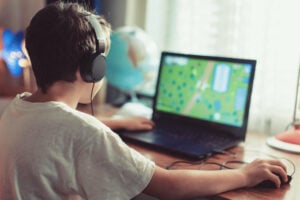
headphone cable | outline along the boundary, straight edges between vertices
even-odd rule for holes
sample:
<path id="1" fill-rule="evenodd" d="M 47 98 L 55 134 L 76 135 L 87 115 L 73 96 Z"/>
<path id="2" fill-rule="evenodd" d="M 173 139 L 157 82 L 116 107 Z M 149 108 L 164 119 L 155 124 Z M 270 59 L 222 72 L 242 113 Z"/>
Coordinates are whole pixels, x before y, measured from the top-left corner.
<path id="1" fill-rule="evenodd" d="M 91 114 L 94 116 L 93 102 L 93 92 L 95 84 L 95 82 L 93 82 L 92 89 L 91 88 L 90 102 L 91 110 Z"/>

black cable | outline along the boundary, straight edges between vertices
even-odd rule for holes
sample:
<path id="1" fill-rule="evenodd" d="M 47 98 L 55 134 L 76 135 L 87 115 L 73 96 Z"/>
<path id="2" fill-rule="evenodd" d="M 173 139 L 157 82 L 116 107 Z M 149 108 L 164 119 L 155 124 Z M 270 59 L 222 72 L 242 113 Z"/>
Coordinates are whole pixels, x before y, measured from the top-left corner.
<path id="1" fill-rule="evenodd" d="M 236 161 L 236 160 L 224 162 L 225 163 L 211 162 L 206 162 L 205 160 L 193 161 L 189 161 L 179 160 L 174 162 L 173 162 L 165 167 L 166 169 L 170 169 L 174 166 L 178 164 L 185 163 L 183 164 L 198 165 L 216 165 L 220 167 L 220 170 L 225 169 L 223 168 L 228 169 L 234 169 L 234 168 L 226 166 L 228 165 L 226 164 L 233 163 L 239 163 L 244 164 L 246 162 L 242 161 Z"/>
<path id="2" fill-rule="evenodd" d="M 292 166 L 293 168 L 293 170 L 290 175 L 291 176 L 293 176 L 295 174 L 296 168 L 295 164 L 290 160 L 286 158 L 278 158 L 281 159 L 288 161 Z"/>
<path id="3" fill-rule="evenodd" d="M 175 161 L 169 164 L 164 168 L 166 169 L 170 169 L 174 166 L 178 164 L 185 163 L 183 164 L 197 165 L 202 163 L 203 161 L 204 163 L 204 160 L 192 161 L 176 160 L 178 161 Z"/>
<path id="4" fill-rule="evenodd" d="M 232 157 L 236 157 L 236 154 L 231 152 L 223 151 L 225 150 L 215 149 L 214 152 L 210 153 L 207 154 L 201 157 L 197 160 L 193 161 L 182 160 L 178 160 L 171 163 L 166 166 L 165 169 L 170 169 L 176 165 L 179 164 L 199 165 L 207 164 L 211 164 L 216 165 L 220 167 L 227 168 L 228 170 L 228 167 L 221 164 L 222 163 L 212 162 L 206 162 L 206 160 L 214 154 L 221 154 L 228 155 Z"/>
<path id="5" fill-rule="evenodd" d="M 210 156 L 204 155 L 203 157 L 199 158 L 199 159 L 194 161 L 180 160 L 175 161 L 169 164 L 164 168 L 166 169 L 170 169 L 174 166 L 178 164 L 182 164 L 181 163 L 185 164 L 194 165 L 199 165 L 197 164 L 201 165 L 204 161 L 205 163 L 206 159 Z"/>
<path id="6" fill-rule="evenodd" d="M 225 169 L 223 168 L 230 169 L 234 169 L 236 168 L 229 167 L 226 165 L 234 163 L 232 164 L 249 164 L 247 162 L 240 160 L 229 160 L 231 161 L 226 161 L 221 164 L 220 166 L 220 170 Z"/>
<path id="7" fill-rule="evenodd" d="M 220 170 L 227 169 L 235 169 L 232 167 L 226 166 L 229 164 L 248 164 L 248 162 L 241 160 L 232 160 L 226 161 L 222 163 L 214 162 L 206 162 L 207 160 L 210 156 L 207 156 L 207 155 L 203 157 L 203 159 L 192 161 L 178 160 L 171 163 L 164 168 L 169 169 L 170 169 L 176 165 L 182 163 L 193 165 L 203 165 L 207 164 L 216 165 L 220 167 Z M 280 160 L 281 159 L 288 161 L 292 166 L 293 167 L 293 171 L 291 172 L 290 176 L 293 176 L 296 170 L 295 164 L 290 160 L 286 158 L 283 158 L 277 157 L 273 155 L 259 151 L 253 150 L 247 150 L 247 151 L 243 151 L 244 153 L 248 151 L 248 152 L 255 152 L 262 153 L 272 158 Z M 217 153 L 219 153 L 233 157 L 232 156 L 236 157 L 237 153 L 228 152 L 223 150 L 217 150 L 216 154 Z"/>
<path id="8" fill-rule="evenodd" d="M 93 92 L 95 84 L 95 82 L 93 82 L 91 93 L 90 98 L 90 100 L 91 112 L 94 117 L 93 101 Z"/>

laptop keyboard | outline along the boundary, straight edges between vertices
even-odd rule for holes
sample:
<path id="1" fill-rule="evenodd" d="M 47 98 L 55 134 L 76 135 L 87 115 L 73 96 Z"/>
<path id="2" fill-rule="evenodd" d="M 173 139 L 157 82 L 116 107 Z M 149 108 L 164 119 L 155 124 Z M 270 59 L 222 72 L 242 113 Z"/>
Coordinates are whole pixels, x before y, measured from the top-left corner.
<path id="1" fill-rule="evenodd" d="M 179 140 L 182 142 L 196 143 L 203 142 L 207 141 L 207 145 L 213 146 L 217 149 L 223 147 L 225 143 L 226 144 L 230 143 L 233 139 L 229 136 L 227 137 L 223 135 L 217 134 L 213 134 L 215 133 L 211 132 L 194 127 L 194 128 L 189 127 L 189 129 L 184 128 L 180 126 L 172 126 L 168 125 L 170 126 L 160 126 L 156 128 L 155 129 L 156 134 L 165 135 L 168 137 L 175 138 L 173 139 Z"/>

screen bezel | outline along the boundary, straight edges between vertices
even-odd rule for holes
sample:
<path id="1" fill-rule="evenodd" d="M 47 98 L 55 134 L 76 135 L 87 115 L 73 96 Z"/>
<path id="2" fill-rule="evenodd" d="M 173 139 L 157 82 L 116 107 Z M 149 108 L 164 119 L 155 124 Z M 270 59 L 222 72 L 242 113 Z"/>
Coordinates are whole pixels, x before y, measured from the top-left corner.
<path id="1" fill-rule="evenodd" d="M 249 110 L 251 99 L 253 84 L 256 65 L 256 60 L 250 59 L 235 58 L 215 56 L 189 54 L 187 54 L 163 51 L 161 54 L 159 69 L 155 93 L 153 104 L 153 113 L 152 118 L 155 122 L 157 120 L 168 119 L 170 122 L 175 121 L 179 121 L 183 123 L 194 124 L 200 127 L 205 127 L 209 129 L 215 129 L 230 133 L 239 138 L 243 138 L 244 139 L 247 128 L 249 114 Z M 242 125 L 240 127 L 227 124 L 224 124 L 216 122 L 209 121 L 197 118 L 194 118 L 186 116 L 177 115 L 173 113 L 165 112 L 157 109 L 156 107 L 159 89 L 160 81 L 162 72 L 162 67 L 165 56 L 181 56 L 196 59 L 210 60 L 219 61 L 229 62 L 241 64 L 251 64 L 252 68 L 249 79 L 249 82 L 247 94 L 245 108 Z"/>

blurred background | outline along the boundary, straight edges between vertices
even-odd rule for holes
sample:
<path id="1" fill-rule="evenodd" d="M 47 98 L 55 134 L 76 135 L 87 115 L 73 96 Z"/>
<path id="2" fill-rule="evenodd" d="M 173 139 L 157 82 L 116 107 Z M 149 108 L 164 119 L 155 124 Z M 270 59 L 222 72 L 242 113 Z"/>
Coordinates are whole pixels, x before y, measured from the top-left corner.
<path id="1" fill-rule="evenodd" d="M 151 99 L 154 93 L 155 81 L 160 53 L 165 50 L 186 53 L 253 59 L 257 60 L 257 65 L 251 104 L 248 129 L 272 135 L 283 131 L 293 118 L 298 73 L 300 60 L 300 11 L 300 1 L 295 0 L 160 0 L 89 0 L 85 1 L 77 1 L 92 8 L 99 14 L 103 15 L 111 23 L 113 31 L 112 40 L 114 46 L 108 58 L 107 87 L 102 92 L 99 101 L 119 106 L 125 102 L 137 98 Z M 22 91 L 33 91 L 36 87 L 31 69 L 22 50 L 22 40 L 25 29 L 33 15 L 41 8 L 54 1 L 34 0 L 0 0 L 0 98 L 11 97 Z M 123 64 L 114 62 L 121 59 Z M 123 80 L 122 77 L 132 78 Z"/>

